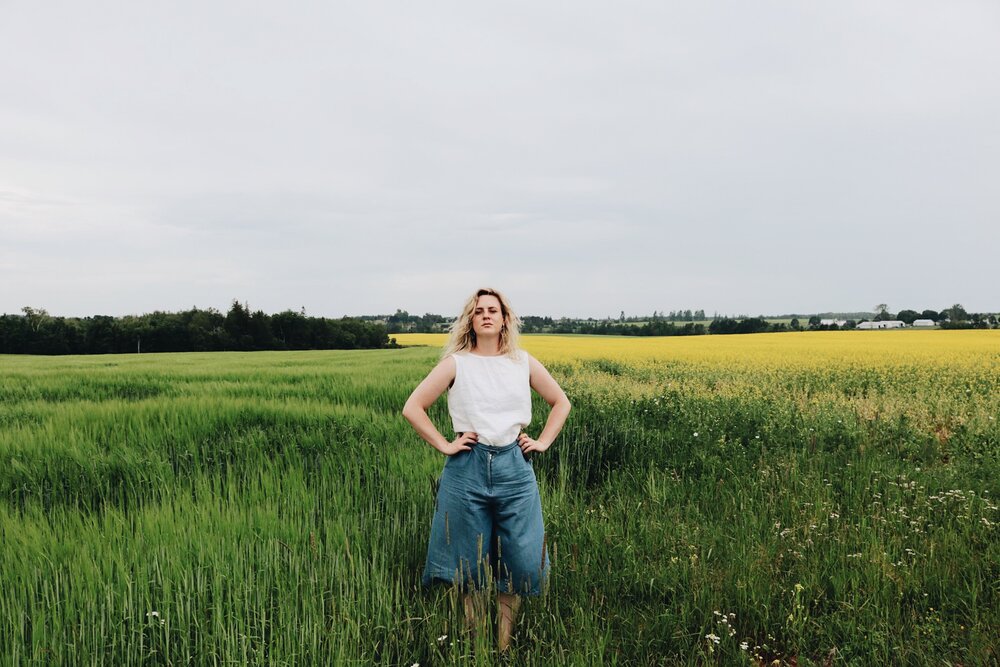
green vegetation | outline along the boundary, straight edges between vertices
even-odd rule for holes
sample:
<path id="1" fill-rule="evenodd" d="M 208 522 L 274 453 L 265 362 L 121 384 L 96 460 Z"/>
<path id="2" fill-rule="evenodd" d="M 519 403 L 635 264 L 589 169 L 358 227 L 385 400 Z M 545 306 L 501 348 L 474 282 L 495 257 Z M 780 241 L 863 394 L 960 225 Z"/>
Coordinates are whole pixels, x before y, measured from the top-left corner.
<path id="1" fill-rule="evenodd" d="M 27 307 L 22 309 L 22 315 L 0 315 L 0 354 L 42 354 L 53 355 L 147 352 L 231 351 L 383 348 L 392 346 L 384 325 L 351 318 L 331 319 L 306 316 L 304 311 L 287 310 L 271 316 L 259 310 L 252 313 L 247 305 L 234 301 L 225 315 L 213 309 L 201 310 L 196 308 L 178 313 L 158 312 L 138 316 L 69 318 L 50 315 L 46 310 Z"/>
<path id="2" fill-rule="evenodd" d="M 0 663 L 9 664 L 126 665 L 237 664 L 498 664 L 488 633 L 473 643 L 462 631 L 462 614 L 445 588 L 424 592 L 419 584 L 442 457 L 417 437 L 399 413 L 404 400 L 436 360 L 437 349 L 371 351 L 222 353 L 0 359 Z M 601 361 L 548 364 L 575 406 L 554 447 L 536 459 L 554 569 L 547 598 L 528 600 L 518 630 L 517 665 L 752 664 L 752 659 L 813 664 L 990 664 L 1000 658 L 1000 545 L 996 496 L 1000 491 L 1000 381 L 989 363 L 979 372 L 940 363 L 930 372 L 883 373 L 881 369 L 771 370 L 731 367 L 712 370 L 680 361 L 641 365 Z M 442 432 L 450 433 L 444 397 L 430 411 Z M 535 434 L 547 408 L 536 398 Z"/>

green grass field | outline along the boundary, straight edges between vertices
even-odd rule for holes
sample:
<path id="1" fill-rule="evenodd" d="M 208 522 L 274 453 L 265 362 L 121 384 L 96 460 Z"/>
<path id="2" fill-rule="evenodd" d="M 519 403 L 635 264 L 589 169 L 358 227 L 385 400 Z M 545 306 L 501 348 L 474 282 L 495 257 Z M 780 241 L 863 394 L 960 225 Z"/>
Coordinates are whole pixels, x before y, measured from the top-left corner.
<path id="1" fill-rule="evenodd" d="M 461 612 L 447 589 L 422 590 L 419 583 L 433 508 L 433 484 L 445 460 L 416 435 L 400 414 L 404 400 L 437 359 L 434 348 L 350 352 L 230 353 L 0 359 L 0 665 L 354 664 L 500 664 L 488 633 L 474 642 L 463 634 Z M 554 571 L 547 595 L 524 604 L 513 662 L 526 665 L 803 664 L 986 665 L 1000 660 L 1000 513 L 1000 420 L 995 360 L 978 371 L 942 364 L 909 384 L 879 382 L 875 371 L 862 378 L 866 403 L 843 402 L 843 393 L 790 368 L 755 377 L 752 368 L 712 371 L 680 361 L 639 367 L 598 361 L 548 363 L 574 405 L 557 444 L 536 460 Z M 431 413 L 442 433 L 451 434 L 443 396 Z M 536 398 L 532 435 L 538 435 L 547 407 Z M 942 383 L 971 388 L 950 399 L 938 389 Z"/>

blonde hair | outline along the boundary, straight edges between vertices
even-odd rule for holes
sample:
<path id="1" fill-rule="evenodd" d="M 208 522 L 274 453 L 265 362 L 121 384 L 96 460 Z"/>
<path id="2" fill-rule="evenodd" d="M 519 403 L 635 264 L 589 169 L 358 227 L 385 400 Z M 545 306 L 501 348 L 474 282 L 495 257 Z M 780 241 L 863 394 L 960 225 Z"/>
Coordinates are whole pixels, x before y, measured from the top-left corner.
<path id="1" fill-rule="evenodd" d="M 479 297 L 486 295 L 494 296 L 499 300 L 503 322 L 501 326 L 499 342 L 500 353 L 515 359 L 520 358 L 519 335 L 521 321 L 511 307 L 509 302 L 499 291 L 489 288 L 479 288 L 466 302 L 461 313 L 449 327 L 449 339 L 441 354 L 442 359 L 454 353 L 471 350 L 476 344 L 476 335 L 473 328 L 473 316 Z"/>

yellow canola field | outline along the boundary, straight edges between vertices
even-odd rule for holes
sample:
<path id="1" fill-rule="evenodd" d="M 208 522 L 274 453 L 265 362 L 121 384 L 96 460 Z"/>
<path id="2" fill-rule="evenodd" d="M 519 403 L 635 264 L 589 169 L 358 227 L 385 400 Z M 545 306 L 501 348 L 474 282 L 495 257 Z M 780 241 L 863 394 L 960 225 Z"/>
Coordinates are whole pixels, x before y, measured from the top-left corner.
<path id="1" fill-rule="evenodd" d="M 629 337 L 574 335 L 522 335 L 520 344 L 540 360 L 571 363 L 575 361 L 606 359 L 641 365 L 645 362 L 672 361 L 728 366 L 732 364 L 776 368 L 827 368 L 834 365 L 866 366 L 901 365 L 926 365 L 970 368 L 980 372 L 988 368 L 1000 369 L 1000 330 L 884 330 L 880 331 L 835 331 L 656 337 Z M 392 334 L 400 345 L 423 345 L 440 348 L 447 340 L 447 334 Z"/>

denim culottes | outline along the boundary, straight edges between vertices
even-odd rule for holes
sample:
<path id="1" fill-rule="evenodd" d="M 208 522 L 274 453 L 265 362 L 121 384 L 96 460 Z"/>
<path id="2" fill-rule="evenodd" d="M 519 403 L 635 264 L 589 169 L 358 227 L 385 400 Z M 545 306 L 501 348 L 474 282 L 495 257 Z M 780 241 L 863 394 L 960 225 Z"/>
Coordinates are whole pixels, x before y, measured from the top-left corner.
<path id="1" fill-rule="evenodd" d="M 422 579 L 424 587 L 439 583 L 457 584 L 463 591 L 485 588 L 489 580 L 495 581 L 498 592 L 539 596 L 550 569 L 538 487 L 533 466 L 515 442 L 499 446 L 471 443 L 472 449 L 449 456 L 439 481 L 426 563 Z"/>

